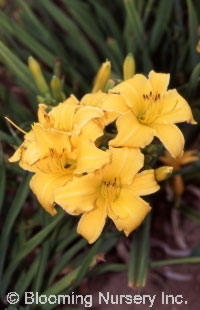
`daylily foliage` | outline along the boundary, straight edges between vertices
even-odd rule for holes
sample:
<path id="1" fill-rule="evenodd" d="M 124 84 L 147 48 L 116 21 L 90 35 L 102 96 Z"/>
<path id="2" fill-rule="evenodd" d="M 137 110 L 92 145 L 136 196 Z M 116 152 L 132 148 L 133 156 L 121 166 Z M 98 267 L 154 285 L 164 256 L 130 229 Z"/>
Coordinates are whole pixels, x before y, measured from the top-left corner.
<path id="1" fill-rule="evenodd" d="M 33 124 L 31 129 L 24 137 L 24 141 L 11 158 L 11 162 L 19 161 L 21 167 L 34 173 L 30 183 L 31 188 L 37 197 L 41 205 L 52 215 L 56 214 L 56 204 L 62 207 L 69 215 L 82 215 L 78 225 L 78 232 L 92 244 L 101 235 L 107 216 L 113 221 L 118 230 L 123 231 L 127 236 L 140 225 L 152 207 L 140 197 L 159 191 L 157 174 L 153 169 L 145 168 L 142 150 L 156 137 L 161 141 L 174 159 L 182 155 L 184 146 L 184 138 L 180 130 L 175 124 L 184 121 L 195 124 L 190 107 L 175 89 L 167 91 L 169 80 L 169 74 L 158 73 L 151 71 L 148 79 L 139 73 L 132 77 L 128 65 L 124 66 L 124 75 L 125 79 L 106 93 L 104 91 L 110 75 L 110 62 L 106 61 L 98 72 L 92 92 L 86 95 L 79 101 L 73 95 L 53 108 L 41 103 L 38 109 L 38 122 Z M 168 166 L 167 171 L 172 170 Z M 171 166 L 170 162 L 165 162 Z"/>

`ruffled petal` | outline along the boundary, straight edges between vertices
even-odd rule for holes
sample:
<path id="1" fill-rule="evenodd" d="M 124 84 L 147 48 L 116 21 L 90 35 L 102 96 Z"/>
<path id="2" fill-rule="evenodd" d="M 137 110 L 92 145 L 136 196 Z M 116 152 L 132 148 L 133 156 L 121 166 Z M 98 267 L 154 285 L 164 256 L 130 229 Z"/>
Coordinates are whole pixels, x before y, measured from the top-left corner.
<path id="1" fill-rule="evenodd" d="M 55 215 L 56 213 L 54 198 L 54 191 L 61 186 L 65 185 L 71 178 L 71 176 L 69 175 L 58 174 L 54 174 L 36 173 L 32 178 L 30 182 L 30 186 L 34 194 L 36 195 L 39 202 L 43 207 L 46 211 L 52 215 Z"/>
<path id="2" fill-rule="evenodd" d="M 159 94 L 166 91 L 168 87 L 170 78 L 170 74 L 160 73 L 156 73 L 156 72 L 152 70 L 149 74 L 149 81 L 150 81 L 154 94 L 159 93 Z"/>
<path id="3" fill-rule="evenodd" d="M 148 195 L 155 192 L 159 190 L 160 186 L 157 183 L 155 177 L 154 170 L 152 169 L 150 170 L 146 170 L 136 175 L 131 185 L 126 186 L 127 189 L 131 190 L 134 194 L 134 195 L 139 196 Z"/>
<path id="4" fill-rule="evenodd" d="M 91 120 L 97 118 L 103 118 L 104 114 L 103 112 L 100 108 L 88 106 L 82 106 L 76 113 L 73 120 L 73 130 L 75 134 L 79 134 L 81 129 Z"/>
<path id="5" fill-rule="evenodd" d="M 154 122 L 160 124 L 170 124 L 182 122 L 187 122 L 192 124 L 196 124 L 196 122 L 193 117 L 191 108 L 184 98 L 178 94 L 178 93 L 175 89 L 167 91 L 162 97 L 161 97 L 163 101 L 162 105 L 162 109 L 159 116 L 158 116 Z"/>
<path id="6" fill-rule="evenodd" d="M 97 93 L 89 94 L 87 94 L 81 99 L 80 104 L 87 106 L 90 106 L 97 107 L 101 108 L 101 106 L 103 102 L 108 96 L 107 94 L 102 92 L 103 91 L 98 91 Z"/>
<path id="7" fill-rule="evenodd" d="M 66 100 L 62 103 L 52 109 L 49 114 L 48 114 L 51 119 L 51 121 L 53 124 L 53 128 L 61 131 L 70 132 L 73 130 L 73 124 L 74 116 L 79 107 L 79 106 L 76 101 L 76 99 L 72 96 Z"/>
<path id="8" fill-rule="evenodd" d="M 39 124 L 34 124 L 33 128 L 34 136 L 35 134 L 35 139 L 38 149 L 40 155 L 40 159 L 48 155 L 51 148 L 56 150 L 58 154 L 62 153 L 66 148 L 67 152 L 71 150 L 71 146 L 69 140 L 69 136 L 63 132 L 59 132 L 53 129 L 45 129 Z"/>
<path id="9" fill-rule="evenodd" d="M 114 178 L 119 178 L 122 185 L 123 184 L 128 184 L 132 183 L 133 179 L 138 171 L 143 167 L 144 160 L 144 156 L 140 151 L 139 149 L 136 149 L 124 147 L 122 148 L 111 148 L 109 152 L 110 152 L 111 156 L 111 163 L 104 168 L 102 172 L 103 178 L 103 179 L 108 180 L 114 180 Z"/>
<path id="10" fill-rule="evenodd" d="M 81 174 L 79 173 L 91 172 L 93 171 L 101 168 L 106 164 L 110 162 L 110 154 L 97 148 L 96 145 L 88 140 L 82 140 L 79 145 L 79 149 L 77 159 L 77 167 L 74 173 Z"/>
<path id="11" fill-rule="evenodd" d="M 155 130 L 147 126 L 140 124 L 137 119 L 132 112 L 129 111 L 122 115 L 116 122 L 118 133 L 115 139 L 111 140 L 108 145 L 115 147 L 124 146 L 130 147 L 143 148 L 147 145 L 151 143 L 155 134 Z"/>
<path id="12" fill-rule="evenodd" d="M 87 239 L 90 244 L 96 241 L 100 235 L 104 227 L 107 215 L 107 206 L 106 202 L 102 197 L 98 198 L 95 204 L 95 208 L 89 212 L 83 214 L 78 224 L 78 228 L 77 229 L 78 233 L 82 235 L 85 239 Z"/>
<path id="13" fill-rule="evenodd" d="M 176 125 L 172 125 L 170 124 L 166 125 L 162 124 L 151 124 L 150 126 L 154 129 L 156 130 L 156 135 L 160 140 L 172 156 L 172 157 L 177 158 L 177 157 L 182 155 L 184 146 L 184 137 L 182 133 Z"/>
<path id="14" fill-rule="evenodd" d="M 98 91 L 97 93 L 89 94 L 85 95 L 82 99 L 80 103 L 83 105 L 88 106 L 90 106 L 102 108 L 104 102 L 109 100 L 109 98 L 108 94 L 101 92 L 103 91 Z M 119 113 L 115 112 L 109 112 L 105 107 L 104 112 L 104 117 L 101 118 L 101 120 L 105 126 L 113 122 L 119 115 Z"/>
<path id="15" fill-rule="evenodd" d="M 95 174 L 89 174 L 84 176 L 78 177 L 74 177 L 72 181 L 65 186 L 58 188 L 55 192 L 55 202 L 61 206 L 65 211 L 69 213 L 76 212 L 77 214 L 87 212 L 93 209 L 95 202 L 99 195 L 101 182 L 101 177 Z"/>
<path id="16" fill-rule="evenodd" d="M 127 189 L 122 189 L 118 198 L 118 199 L 111 203 L 108 209 L 108 216 L 112 219 L 116 226 L 119 231 L 123 230 L 126 235 L 127 236 L 140 225 L 148 213 L 151 209 L 150 205 L 144 201 L 144 200 L 137 196 L 133 194 L 133 192 Z"/>

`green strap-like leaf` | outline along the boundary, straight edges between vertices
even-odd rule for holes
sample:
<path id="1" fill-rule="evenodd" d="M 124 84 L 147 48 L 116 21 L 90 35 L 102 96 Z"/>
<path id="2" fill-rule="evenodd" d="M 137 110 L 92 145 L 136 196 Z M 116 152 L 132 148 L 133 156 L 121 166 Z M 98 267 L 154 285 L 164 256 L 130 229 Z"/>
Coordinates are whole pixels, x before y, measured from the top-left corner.
<path id="1" fill-rule="evenodd" d="M 22 249 L 18 251 L 18 252 L 8 267 L 4 275 L 2 283 L 3 283 L 2 288 L 2 295 L 4 295 L 8 285 L 11 277 L 18 265 L 27 254 L 29 253 L 45 239 L 61 220 L 63 218 L 64 214 L 65 213 L 60 210 L 59 209 L 60 212 L 56 215 L 54 219 L 48 226 L 43 229 L 33 237 L 24 245 Z"/>
<path id="2" fill-rule="evenodd" d="M 198 20 L 197 13 L 193 4 L 192 0 L 187 0 L 188 13 L 189 17 L 188 23 L 189 33 L 189 39 L 190 45 L 189 43 L 190 49 L 190 59 L 192 67 L 196 66 L 197 64 L 200 60 L 200 55 L 197 53 L 196 48 L 198 41 L 198 28 L 199 24 Z"/>
<path id="3" fill-rule="evenodd" d="M 149 244 L 149 235 L 150 219 L 150 215 L 148 215 L 143 224 L 138 229 L 135 233 L 133 237 L 133 241 L 132 241 L 130 257 L 128 265 L 128 276 L 129 286 L 134 287 L 142 287 L 145 285 L 146 281 L 148 266 Z"/>
<path id="4" fill-rule="evenodd" d="M 60 259 L 59 259 L 57 264 L 55 264 L 55 266 L 51 272 L 48 283 L 51 284 L 53 281 L 55 277 L 63 268 L 67 266 L 67 265 L 76 253 L 77 253 L 87 244 L 86 240 L 82 239 L 81 239 L 68 249 L 65 253 L 61 255 Z"/>
<path id="5" fill-rule="evenodd" d="M 171 16 L 172 9 L 173 5 L 173 0 L 167 0 L 169 1 L 164 0 L 160 0 L 158 9 L 156 12 L 156 19 L 154 24 L 152 30 L 151 34 L 150 47 L 152 51 L 155 51 L 158 46 L 160 42 L 167 25 Z"/>
<path id="6" fill-rule="evenodd" d="M 30 89 L 32 92 L 37 93 L 37 91 L 32 79 L 29 71 L 27 66 L 22 63 L 16 55 L 12 52 L 10 50 L 8 47 L 6 47 L 4 43 L 0 41 L 0 52 L 1 62 L 3 62 L 9 69 L 12 73 L 22 81 L 23 85 L 26 85 L 27 89 Z"/>
<path id="7" fill-rule="evenodd" d="M 6 172 L 5 163 L 4 162 L 0 163 L 0 213 L 3 205 L 3 204 L 5 193 L 5 188 L 6 190 L 5 184 L 6 186 Z"/>
<path id="8" fill-rule="evenodd" d="M 5 218 L 3 229 L 1 234 L 0 243 L 0 251 L 1 255 L 0 258 L 0 279 L 2 274 L 5 259 L 9 242 L 9 240 L 12 228 L 15 221 L 26 199 L 29 192 L 29 182 L 31 177 L 30 173 L 26 173 L 22 182 L 20 185 L 18 190 L 7 213 L 6 220 Z"/>

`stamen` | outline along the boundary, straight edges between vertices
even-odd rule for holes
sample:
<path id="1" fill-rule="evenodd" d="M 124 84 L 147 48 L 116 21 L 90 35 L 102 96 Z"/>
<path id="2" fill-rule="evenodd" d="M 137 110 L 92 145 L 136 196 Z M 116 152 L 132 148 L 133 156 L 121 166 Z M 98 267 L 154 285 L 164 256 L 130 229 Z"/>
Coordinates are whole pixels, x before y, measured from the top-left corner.
<path id="1" fill-rule="evenodd" d="M 27 134 L 27 132 L 23 130 L 19 127 L 12 121 L 7 117 L 4 118 L 11 124 L 11 125 L 24 134 Z"/>

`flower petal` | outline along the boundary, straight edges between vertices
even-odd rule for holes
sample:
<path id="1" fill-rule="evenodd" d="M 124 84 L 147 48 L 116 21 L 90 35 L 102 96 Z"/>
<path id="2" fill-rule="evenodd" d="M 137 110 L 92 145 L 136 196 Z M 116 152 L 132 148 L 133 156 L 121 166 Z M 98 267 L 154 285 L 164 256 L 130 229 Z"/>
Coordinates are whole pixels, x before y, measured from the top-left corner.
<path id="1" fill-rule="evenodd" d="M 149 94 L 152 89 L 151 85 L 149 81 L 145 76 L 140 74 L 136 74 L 133 78 L 127 80 L 117 85 L 117 86 L 110 90 L 110 93 L 115 94 L 115 93 L 122 96 L 125 100 L 127 105 L 133 110 L 136 116 L 138 115 L 141 108 L 143 94 Z"/>
<path id="2" fill-rule="evenodd" d="M 155 134 L 155 130 L 147 126 L 140 124 L 137 119 L 131 111 L 129 111 L 122 115 L 116 122 L 117 126 L 118 133 L 115 139 L 111 140 L 108 145 L 115 147 L 124 146 L 131 147 L 142 148 L 149 144 L 152 141 Z"/>
<path id="3" fill-rule="evenodd" d="M 101 106 L 103 102 L 108 96 L 107 94 L 102 92 L 103 91 L 98 91 L 97 93 L 89 94 L 87 94 L 81 99 L 80 104 L 87 106 L 90 106 L 97 107 L 101 108 Z"/>
<path id="4" fill-rule="evenodd" d="M 111 163 L 104 168 L 102 172 L 103 178 L 103 179 L 108 180 L 113 180 L 115 177 L 120 179 L 122 185 L 123 184 L 128 184 L 132 183 L 133 179 L 136 174 L 143 166 L 144 160 L 144 155 L 139 151 L 141 150 L 137 149 L 124 147 L 122 148 L 111 148 L 109 152 L 110 152 L 111 156 Z"/>
<path id="5" fill-rule="evenodd" d="M 152 169 L 150 170 L 146 170 L 136 175 L 131 185 L 126 186 L 126 188 L 130 190 L 137 196 L 149 195 L 150 194 L 155 192 L 159 190 L 160 186 L 157 183 L 155 179 L 155 177 L 154 170 Z"/>
<path id="6" fill-rule="evenodd" d="M 117 94 L 114 94 L 110 93 L 108 97 L 103 102 L 101 106 L 101 108 L 105 111 L 112 112 L 116 112 L 121 114 L 128 111 L 130 109 L 126 103 L 126 102 L 123 97 Z"/>
<path id="7" fill-rule="evenodd" d="M 156 130 L 156 136 L 158 137 L 165 147 L 174 158 L 178 158 L 177 157 L 182 155 L 184 146 L 184 137 L 182 133 L 176 125 L 167 124 L 169 125 L 161 124 L 151 124 L 150 126 L 154 129 Z"/>
<path id="8" fill-rule="evenodd" d="M 79 110 L 75 113 L 73 121 L 73 131 L 77 134 L 79 134 L 80 130 L 91 120 L 97 118 L 102 118 L 104 115 L 103 111 L 99 108 L 97 107 L 85 106 L 81 106 Z"/>
<path id="9" fill-rule="evenodd" d="M 88 140 L 82 140 L 79 145 L 79 149 L 77 159 L 77 165 L 76 169 L 74 173 L 81 174 L 79 173 L 91 172 L 95 170 L 99 169 L 106 164 L 110 162 L 110 154 L 97 148 L 96 145 Z"/>
<path id="10" fill-rule="evenodd" d="M 36 173 L 32 178 L 30 182 L 30 186 L 34 194 L 36 195 L 38 200 L 45 210 L 52 215 L 54 215 L 57 213 L 55 208 L 54 197 L 54 191 L 61 186 L 65 185 L 71 178 L 71 176 L 69 175 L 58 174 L 54 174 Z"/>
<path id="11" fill-rule="evenodd" d="M 199 160 L 199 158 L 196 154 L 199 152 L 196 150 L 190 150 L 192 151 L 188 151 L 183 154 L 183 156 L 178 159 L 178 160 L 180 164 L 181 165 L 185 165 L 192 162 Z"/>
<path id="12" fill-rule="evenodd" d="M 16 150 L 12 156 L 8 159 L 10 163 L 11 162 L 15 162 L 20 160 L 21 158 L 21 154 L 23 146 L 23 142 Z"/>
<path id="13" fill-rule="evenodd" d="M 85 95 L 82 99 L 80 103 L 86 106 L 90 106 L 102 108 L 104 101 L 107 101 L 109 98 L 108 94 L 101 92 L 103 91 L 98 91 L 97 93 L 89 94 Z M 105 107 L 104 117 L 100 119 L 104 122 L 103 123 L 105 126 L 114 121 L 119 115 L 119 113 L 113 112 L 105 112 L 107 111 Z"/>
<path id="14" fill-rule="evenodd" d="M 144 201 L 144 200 L 137 196 L 133 194 L 133 192 L 127 189 L 122 189 L 119 196 L 117 200 L 110 204 L 110 206 L 108 209 L 108 216 L 112 219 L 116 226 L 119 231 L 123 230 L 127 236 L 141 224 L 145 217 L 151 209 L 150 205 Z"/>
<path id="15" fill-rule="evenodd" d="M 40 159 L 48 155 L 51 148 L 55 148 L 58 154 L 62 153 L 65 149 L 70 152 L 71 148 L 68 135 L 62 132 L 59 132 L 53 129 L 47 129 L 43 128 L 39 123 L 35 124 L 34 123 L 33 130 L 35 137 L 35 139 L 38 149 L 40 155 Z"/>
<path id="16" fill-rule="evenodd" d="M 191 108 L 184 98 L 178 94 L 178 92 L 174 89 L 166 92 L 163 96 L 163 105 L 162 110 L 160 114 L 155 121 L 155 123 L 162 124 L 170 124 L 182 122 L 187 122 L 192 124 L 196 124 L 196 122 L 193 117 Z"/>
<path id="17" fill-rule="evenodd" d="M 154 94 L 159 93 L 159 94 L 166 91 L 168 87 L 170 78 L 170 74 L 160 73 L 156 73 L 156 72 L 152 70 L 149 74 L 149 81 L 150 81 Z"/>
<path id="18" fill-rule="evenodd" d="M 53 123 L 53 128 L 61 131 L 70 132 L 73 130 L 73 124 L 74 116 L 79 107 L 76 100 L 74 96 L 72 96 L 68 98 L 68 99 L 61 103 L 57 106 L 53 108 L 52 109 L 48 115 Z"/>
<path id="19" fill-rule="evenodd" d="M 95 205 L 96 205 L 94 209 L 87 213 L 83 214 L 78 224 L 78 228 L 77 229 L 78 233 L 82 235 L 85 239 L 87 239 L 90 244 L 96 241 L 97 239 L 100 235 L 104 227 L 107 215 L 107 208 L 106 201 L 101 197 L 99 197 L 96 202 Z"/>
<path id="20" fill-rule="evenodd" d="M 73 147 L 73 149 L 75 149 L 79 148 L 80 144 L 80 141 L 85 140 L 89 140 L 93 142 L 94 142 L 104 134 L 104 130 L 103 132 L 104 127 L 101 120 L 99 119 L 93 119 L 95 120 L 90 120 L 82 129 L 81 133 L 79 135 L 75 135 L 70 138 L 71 143 Z"/>
<path id="21" fill-rule="evenodd" d="M 94 204 L 99 194 L 100 187 L 101 183 L 101 177 L 95 174 L 89 174 L 84 176 L 78 177 L 74 177 L 73 180 L 64 186 L 59 188 L 55 191 L 55 202 L 61 206 L 66 212 L 71 213 L 73 212 L 80 213 L 88 212 L 94 208 Z"/>

